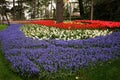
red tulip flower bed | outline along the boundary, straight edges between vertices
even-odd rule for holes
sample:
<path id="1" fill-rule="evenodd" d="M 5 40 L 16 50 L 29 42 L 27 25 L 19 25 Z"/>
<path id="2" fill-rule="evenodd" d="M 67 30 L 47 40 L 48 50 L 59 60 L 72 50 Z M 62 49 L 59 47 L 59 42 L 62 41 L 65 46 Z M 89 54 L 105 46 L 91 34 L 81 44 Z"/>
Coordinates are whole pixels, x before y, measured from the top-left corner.
<path id="1" fill-rule="evenodd" d="M 99 28 L 97 29 L 111 28 L 120 28 L 120 22 L 105 21 L 95 20 L 75 20 L 71 22 L 70 21 L 68 22 L 57 23 L 53 20 L 32 20 L 34 21 L 30 21 L 30 23 L 35 24 L 37 24 L 51 27 L 52 26 L 53 27 L 65 29 L 94 29 Z"/>

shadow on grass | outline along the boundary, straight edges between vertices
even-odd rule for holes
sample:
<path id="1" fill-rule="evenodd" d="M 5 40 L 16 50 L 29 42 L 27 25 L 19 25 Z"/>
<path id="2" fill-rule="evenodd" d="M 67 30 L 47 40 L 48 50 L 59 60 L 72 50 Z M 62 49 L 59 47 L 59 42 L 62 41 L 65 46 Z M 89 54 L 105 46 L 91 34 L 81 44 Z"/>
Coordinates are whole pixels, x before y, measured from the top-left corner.
<path id="1" fill-rule="evenodd" d="M 120 58 L 114 60 L 113 60 L 112 60 L 104 63 L 100 65 L 100 64 L 97 65 L 93 67 L 90 67 L 81 69 L 77 72 L 77 76 L 78 76 L 81 78 L 77 80 L 120 80 L 120 75 L 119 77 L 120 73 Z"/>

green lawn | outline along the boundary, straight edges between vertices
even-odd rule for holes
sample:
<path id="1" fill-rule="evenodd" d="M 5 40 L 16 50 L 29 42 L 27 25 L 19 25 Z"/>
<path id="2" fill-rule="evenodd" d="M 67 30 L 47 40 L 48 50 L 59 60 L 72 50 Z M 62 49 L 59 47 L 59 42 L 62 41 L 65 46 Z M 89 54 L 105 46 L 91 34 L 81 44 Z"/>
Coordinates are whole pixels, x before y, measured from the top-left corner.
<path id="1" fill-rule="evenodd" d="M 52 79 L 54 80 L 120 80 L 120 58 L 117 58 L 119 59 L 108 61 L 110 62 L 106 62 L 101 65 L 98 65 L 94 67 L 84 68 L 81 69 L 74 74 L 70 76 L 69 75 L 65 76 L 66 75 L 62 76 L 58 74 L 54 74 L 58 76 L 56 79 Z M 4 57 L 4 53 L 2 53 L 1 48 L 1 44 L 0 47 L 0 80 L 51 80 L 50 78 L 48 78 L 52 76 L 47 75 L 48 77 L 45 76 L 44 78 L 40 79 L 25 79 L 21 78 L 18 74 L 12 71 L 8 63 L 5 59 Z M 6 28 L 6 25 L 0 25 L 0 31 Z M 61 72 L 60 74 L 62 74 Z"/>
<path id="2" fill-rule="evenodd" d="M 96 66 L 94 67 L 90 67 L 79 71 L 78 74 L 81 75 L 81 73 L 84 73 L 82 74 L 87 76 L 84 76 L 83 75 L 83 79 L 82 78 L 82 76 L 80 76 L 81 78 L 80 80 L 81 80 L 85 80 L 85 78 L 86 77 L 88 78 L 86 80 L 116 80 L 120 80 L 120 57 L 119 59 L 113 60 L 108 62 L 101 65 Z"/>
<path id="3" fill-rule="evenodd" d="M 7 26 L 6 24 L 0 24 L 0 31 L 5 29 Z"/>

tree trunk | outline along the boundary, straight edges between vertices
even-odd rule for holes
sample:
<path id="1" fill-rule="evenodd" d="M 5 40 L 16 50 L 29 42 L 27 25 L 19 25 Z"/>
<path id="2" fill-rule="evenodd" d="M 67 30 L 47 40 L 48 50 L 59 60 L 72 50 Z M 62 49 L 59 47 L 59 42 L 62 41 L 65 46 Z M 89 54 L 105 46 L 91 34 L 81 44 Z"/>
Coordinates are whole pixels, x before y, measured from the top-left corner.
<path id="1" fill-rule="evenodd" d="M 50 16 L 52 19 L 53 14 L 52 13 L 52 0 L 51 1 L 51 9 Z"/>
<path id="2" fill-rule="evenodd" d="M 84 13 L 84 11 L 83 2 L 82 4 L 83 0 L 78 0 L 79 4 L 79 7 L 80 11 L 79 9 L 80 15 L 80 17 L 83 17 Z"/>
<path id="3" fill-rule="evenodd" d="M 18 9 L 18 14 L 20 15 L 16 16 L 16 19 L 20 20 L 21 15 L 19 14 L 21 13 L 20 6 L 20 0 L 18 0 L 18 4 L 17 2 L 19 8 Z"/>
<path id="4" fill-rule="evenodd" d="M 15 20 L 15 0 L 13 0 L 13 20 Z"/>
<path id="5" fill-rule="evenodd" d="M 93 20 L 93 0 L 91 0 L 91 20 Z"/>
<path id="6" fill-rule="evenodd" d="M 23 5 L 23 0 L 20 0 L 20 20 L 22 20 L 22 12 L 23 14 L 22 5 L 23 7 L 22 3 Z"/>
<path id="7" fill-rule="evenodd" d="M 39 0 L 37 0 L 37 12 L 36 10 L 37 14 L 37 18 L 41 17 L 38 15 L 40 14 L 39 11 L 40 5 Z"/>
<path id="8" fill-rule="evenodd" d="M 33 19 L 37 18 L 36 17 L 36 0 L 33 0 Z"/>
<path id="9" fill-rule="evenodd" d="M 63 0 L 57 0 L 56 11 L 56 22 L 58 23 L 63 22 L 63 10 L 64 12 L 63 7 L 64 5 Z"/>

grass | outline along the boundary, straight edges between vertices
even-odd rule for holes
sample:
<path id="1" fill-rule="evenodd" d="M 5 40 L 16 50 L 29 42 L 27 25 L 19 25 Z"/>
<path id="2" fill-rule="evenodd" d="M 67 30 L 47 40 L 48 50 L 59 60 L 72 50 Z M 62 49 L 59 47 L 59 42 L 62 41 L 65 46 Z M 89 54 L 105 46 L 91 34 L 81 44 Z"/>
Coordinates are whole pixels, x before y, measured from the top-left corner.
<path id="1" fill-rule="evenodd" d="M 87 68 L 82 68 L 77 71 L 78 72 L 72 73 L 68 73 L 71 75 L 66 74 L 62 75 L 60 75 L 64 73 L 61 72 L 56 74 L 50 75 L 51 74 L 46 75 L 40 79 L 40 76 L 38 79 L 28 78 L 30 79 L 26 78 L 26 79 L 19 76 L 20 75 L 12 71 L 10 66 L 4 57 L 4 53 L 1 50 L 1 44 L 0 46 L 0 80 L 120 80 L 120 58 L 106 62 L 101 65 L 99 64 L 95 66 L 94 67 L 90 66 Z M 0 31 L 6 28 L 6 25 L 0 25 Z M 53 79 L 54 78 L 50 78 L 53 76 L 57 76 L 57 77 Z"/>
<path id="2" fill-rule="evenodd" d="M 0 31 L 4 30 L 7 26 L 6 24 L 0 24 Z"/>
<path id="3" fill-rule="evenodd" d="M 120 75 L 119 77 L 120 73 L 120 58 L 114 60 L 112 60 L 101 65 L 98 65 L 94 67 L 85 68 L 78 71 L 78 77 L 79 75 L 81 79 L 79 80 L 120 80 Z M 85 75 L 87 76 L 81 76 L 81 74 Z"/>

